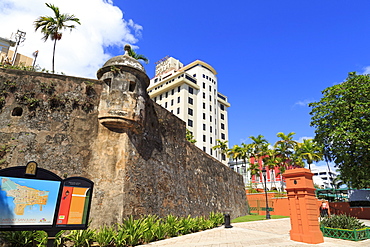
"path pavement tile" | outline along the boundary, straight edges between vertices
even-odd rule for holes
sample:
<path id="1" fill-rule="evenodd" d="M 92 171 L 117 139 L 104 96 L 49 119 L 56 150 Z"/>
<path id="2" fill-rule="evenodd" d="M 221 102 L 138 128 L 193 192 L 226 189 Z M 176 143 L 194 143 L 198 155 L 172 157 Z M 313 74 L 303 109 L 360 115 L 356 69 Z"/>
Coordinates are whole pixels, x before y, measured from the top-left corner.
<path id="1" fill-rule="evenodd" d="M 237 223 L 232 224 L 233 228 L 228 228 L 220 227 L 204 231 L 168 239 L 155 242 L 144 245 L 140 245 L 140 247 L 237 247 L 254 246 L 261 247 L 282 246 L 286 247 L 313 246 L 328 246 L 332 247 L 343 246 L 349 247 L 354 246 L 365 246 L 370 247 L 370 240 L 360 241 L 356 242 L 352 241 L 324 237 L 324 243 L 318 244 L 308 244 L 290 240 L 289 234 L 290 228 L 290 218 L 285 218 L 283 219 L 275 219 L 249 222 Z M 364 221 L 366 225 L 370 226 L 370 221 Z"/>

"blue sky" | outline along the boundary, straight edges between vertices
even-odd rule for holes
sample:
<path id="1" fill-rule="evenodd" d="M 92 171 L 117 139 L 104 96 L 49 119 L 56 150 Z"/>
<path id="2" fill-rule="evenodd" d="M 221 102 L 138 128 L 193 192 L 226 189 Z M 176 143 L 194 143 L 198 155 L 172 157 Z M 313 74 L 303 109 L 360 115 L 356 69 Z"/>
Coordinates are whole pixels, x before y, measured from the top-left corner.
<path id="1" fill-rule="evenodd" d="M 63 1 L 49 0 L 61 8 L 61 12 L 73 13 L 81 19 L 82 25 L 72 32 L 65 32 L 63 38 L 57 45 L 56 68 L 68 74 L 95 78 L 96 71 L 109 58 L 123 53 L 123 46 L 127 43 L 135 45 L 137 53 L 146 55 L 151 61 L 145 68 L 150 78 L 154 76 L 155 62 L 168 55 L 180 60 L 185 65 L 197 59 L 205 61 L 215 68 L 218 73 L 219 91 L 227 96 L 231 105 L 229 109 L 229 146 L 249 142 L 248 136 L 263 134 L 270 143 L 277 142 L 277 132 L 296 132 L 295 139 L 314 136 L 314 130 L 310 125 L 310 109 L 306 103 L 320 100 L 322 89 L 344 81 L 350 71 L 370 73 L 370 53 L 368 49 L 370 42 L 369 27 L 370 20 L 369 15 L 370 1 L 366 0 L 351 1 L 345 0 L 306 1 L 288 0 L 264 0 L 256 1 L 236 0 L 218 3 L 210 0 L 197 1 L 129 0 L 67 0 Z M 52 42 L 42 43 L 40 33 L 34 33 L 31 22 L 41 15 L 52 14 L 44 5 L 44 0 L 32 0 L 35 4 L 29 5 L 27 0 L 3 0 L 0 4 L 0 15 L 8 18 L 0 18 L 0 36 L 4 37 L 18 28 L 27 31 L 28 38 L 20 52 L 31 54 L 35 49 L 40 49 L 38 61 L 42 67 L 50 67 Z M 3 25 L 2 20 L 7 22 Z"/>
<path id="2" fill-rule="evenodd" d="M 231 105 L 229 109 L 229 145 L 249 142 L 248 136 L 262 134 L 272 143 L 277 142 L 276 132 L 296 132 L 295 139 L 314 136 L 314 128 L 310 127 L 310 109 L 306 103 L 319 100 L 323 89 L 345 80 L 348 72 L 355 71 L 363 73 L 370 64 L 368 48 L 370 43 L 369 26 L 370 20 L 369 15 L 370 1 L 278 1 L 274 0 L 252 1 L 236 0 L 217 4 L 213 1 L 185 1 L 181 3 L 165 1 L 125 1 L 114 1 L 123 11 L 126 18 L 133 19 L 143 27 L 142 36 L 137 44 L 141 48 L 136 51 L 145 55 L 152 61 L 146 67 L 149 77 L 154 75 L 154 62 L 167 55 L 173 56 L 186 64 L 198 59 L 205 61 L 214 67 L 218 73 L 219 91 L 227 96 Z"/>

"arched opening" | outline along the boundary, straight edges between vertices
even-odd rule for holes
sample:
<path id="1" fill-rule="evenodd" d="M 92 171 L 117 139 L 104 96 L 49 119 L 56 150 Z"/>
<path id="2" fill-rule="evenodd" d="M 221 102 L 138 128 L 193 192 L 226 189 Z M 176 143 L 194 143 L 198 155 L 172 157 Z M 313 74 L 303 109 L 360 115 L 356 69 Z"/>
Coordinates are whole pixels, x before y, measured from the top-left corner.
<path id="1" fill-rule="evenodd" d="M 134 92 L 136 84 L 134 81 L 130 81 L 129 90 L 130 92 Z"/>
<path id="2" fill-rule="evenodd" d="M 14 108 L 12 112 L 12 116 L 22 116 L 23 110 L 21 107 L 17 107 L 15 108 Z"/>

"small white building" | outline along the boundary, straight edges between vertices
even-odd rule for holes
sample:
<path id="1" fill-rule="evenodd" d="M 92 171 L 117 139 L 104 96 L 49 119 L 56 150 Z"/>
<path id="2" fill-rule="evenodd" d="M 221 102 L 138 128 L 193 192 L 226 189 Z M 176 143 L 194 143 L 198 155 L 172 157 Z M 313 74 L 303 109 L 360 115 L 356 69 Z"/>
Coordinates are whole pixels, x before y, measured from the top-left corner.
<path id="1" fill-rule="evenodd" d="M 315 184 L 321 187 L 322 189 L 333 188 L 333 180 L 337 177 L 337 173 L 333 171 L 328 169 L 328 167 L 319 167 L 315 165 L 312 164 L 311 167 L 311 172 L 314 174 L 313 179 L 314 184 Z"/>

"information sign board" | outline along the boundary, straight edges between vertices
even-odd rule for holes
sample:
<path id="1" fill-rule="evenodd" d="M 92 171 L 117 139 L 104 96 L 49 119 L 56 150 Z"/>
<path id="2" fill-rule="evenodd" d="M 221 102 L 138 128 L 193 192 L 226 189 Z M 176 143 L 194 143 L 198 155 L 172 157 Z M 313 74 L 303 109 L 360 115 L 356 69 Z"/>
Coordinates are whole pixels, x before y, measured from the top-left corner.
<path id="1" fill-rule="evenodd" d="M 93 182 L 86 178 L 80 177 L 72 177 L 64 179 L 49 171 L 41 168 L 37 168 L 37 163 L 32 161 L 25 166 L 12 167 L 0 170 L 0 231 L 17 230 L 33 230 L 58 231 L 66 229 L 70 230 L 77 229 L 87 229 L 93 189 Z"/>
<path id="2" fill-rule="evenodd" d="M 42 226 L 52 226 L 58 198 L 61 181 L 54 181 L 30 179 L 0 176 L 0 226 L 12 225 L 13 226 L 35 225 Z"/>

